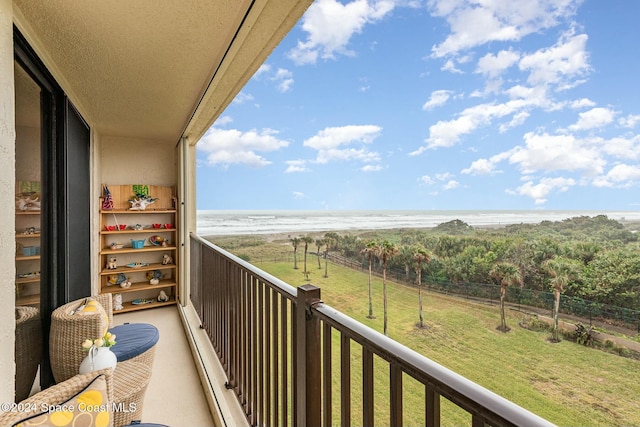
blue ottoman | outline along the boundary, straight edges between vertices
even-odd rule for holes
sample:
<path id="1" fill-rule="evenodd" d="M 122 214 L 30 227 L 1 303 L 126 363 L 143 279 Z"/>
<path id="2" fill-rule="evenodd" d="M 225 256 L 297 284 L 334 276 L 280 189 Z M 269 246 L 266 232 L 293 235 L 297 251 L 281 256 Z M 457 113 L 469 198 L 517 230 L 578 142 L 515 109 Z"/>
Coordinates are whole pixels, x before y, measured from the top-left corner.
<path id="1" fill-rule="evenodd" d="M 155 351 L 155 346 L 159 339 L 159 331 L 155 326 L 144 323 L 128 323 L 111 328 L 109 331 L 116 336 L 116 344 L 111 348 L 112 352 L 116 355 L 118 362 L 130 360 L 143 363 L 151 367 L 153 362 Z"/>

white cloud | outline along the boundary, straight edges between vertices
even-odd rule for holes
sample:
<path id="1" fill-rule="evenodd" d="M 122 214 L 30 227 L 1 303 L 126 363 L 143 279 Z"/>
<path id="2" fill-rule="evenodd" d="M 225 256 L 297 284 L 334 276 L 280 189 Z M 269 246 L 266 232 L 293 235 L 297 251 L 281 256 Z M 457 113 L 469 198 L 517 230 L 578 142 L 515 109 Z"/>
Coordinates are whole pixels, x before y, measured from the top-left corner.
<path id="1" fill-rule="evenodd" d="M 236 96 L 232 102 L 235 104 L 243 104 L 246 102 L 252 101 L 255 99 L 252 95 L 245 93 L 241 91 Z"/>
<path id="2" fill-rule="evenodd" d="M 274 82 L 278 91 L 282 93 L 288 92 L 294 84 L 293 73 L 289 70 L 281 67 L 273 70 L 271 66 L 264 63 L 255 74 L 254 78 L 258 80 Z"/>
<path id="3" fill-rule="evenodd" d="M 219 117 L 214 124 L 214 126 L 224 126 L 228 124 L 233 122 L 233 118 L 232 117 L 228 115 L 224 115 Z"/>
<path id="4" fill-rule="evenodd" d="M 305 193 L 296 191 L 295 191 L 291 194 L 293 194 L 293 198 L 297 200 L 302 199 L 306 197 Z"/>
<path id="5" fill-rule="evenodd" d="M 617 137 L 610 139 L 603 139 L 595 138 L 590 141 L 595 145 L 597 145 L 599 150 L 604 153 L 615 157 L 619 159 L 632 160 L 637 160 L 640 156 L 640 135 L 634 135 L 628 138 L 622 137 Z"/>
<path id="6" fill-rule="evenodd" d="M 583 99 L 576 100 L 571 102 L 570 107 L 574 109 L 578 109 L 588 107 L 593 107 L 597 104 L 596 103 L 587 98 L 581 98 Z"/>
<path id="7" fill-rule="evenodd" d="M 514 190 L 509 190 L 507 193 L 525 196 L 532 198 L 536 205 L 543 205 L 547 200 L 547 196 L 553 191 L 563 192 L 569 190 L 568 189 L 576 184 L 575 179 L 558 177 L 559 178 L 542 178 L 537 185 L 530 181 L 529 181 Z"/>
<path id="8" fill-rule="evenodd" d="M 598 107 L 599 108 L 594 108 L 588 111 L 579 113 L 579 121 L 573 125 L 569 126 L 569 130 L 578 131 L 602 127 L 614 121 L 615 112 L 606 108 Z"/>
<path id="9" fill-rule="evenodd" d="M 278 90 L 283 93 L 289 91 L 294 82 L 293 76 L 292 72 L 288 70 L 283 68 L 279 68 L 276 72 L 272 80 L 276 82 Z"/>
<path id="10" fill-rule="evenodd" d="M 253 130 L 244 132 L 235 129 L 227 130 L 211 127 L 196 146 L 199 151 L 206 153 L 206 164 L 210 166 L 219 165 L 244 164 L 253 167 L 261 167 L 272 163 L 260 155 L 256 152 L 272 152 L 288 146 L 290 142 L 276 138 L 277 131 L 269 129 L 264 129 L 260 131 Z"/>
<path id="11" fill-rule="evenodd" d="M 509 163 L 518 165 L 522 172 L 526 174 L 541 171 L 547 172 L 552 171 L 583 171 L 588 175 L 594 176 L 601 173 L 606 163 L 597 149 L 570 135 L 550 135 L 546 133 L 540 134 L 529 132 L 524 135 L 525 147 L 516 147 L 510 152 Z"/>
<path id="12" fill-rule="evenodd" d="M 531 54 L 524 55 L 519 63 L 519 68 L 524 71 L 529 71 L 528 81 L 532 86 L 543 85 L 553 85 L 563 90 L 570 88 L 582 82 L 581 80 L 570 80 L 588 73 L 590 69 L 586 47 L 588 36 L 584 34 L 575 35 L 571 32 L 563 36 L 557 44 L 548 48 L 541 49 Z"/>
<path id="13" fill-rule="evenodd" d="M 489 1 L 468 0 L 428 0 L 428 7 L 433 16 L 443 17 L 450 26 L 451 34 L 441 43 L 432 47 L 432 56 L 439 57 L 454 55 L 461 51 L 495 41 L 516 41 L 531 33 L 556 26 L 561 20 L 570 18 L 582 0 L 496 0 Z"/>
<path id="14" fill-rule="evenodd" d="M 429 110 L 434 108 L 445 104 L 449 100 L 451 95 L 451 91 L 445 90 L 437 90 L 432 92 L 430 98 L 422 107 L 423 110 Z"/>
<path id="15" fill-rule="evenodd" d="M 454 180 L 450 180 L 444 185 L 443 189 L 446 190 L 452 190 L 457 188 L 460 186 L 459 182 L 458 182 Z"/>
<path id="16" fill-rule="evenodd" d="M 263 63 L 254 74 L 253 78 L 260 78 L 263 74 L 267 74 L 271 69 L 271 65 L 264 63 Z"/>
<path id="17" fill-rule="evenodd" d="M 457 74 L 463 74 L 463 71 L 457 68 L 454 61 L 450 59 L 445 62 L 441 68 L 441 71 L 448 71 Z"/>
<path id="18" fill-rule="evenodd" d="M 427 144 L 427 148 L 450 147 L 458 143 L 461 136 L 471 133 L 479 127 L 489 124 L 494 118 L 499 118 L 521 112 L 525 109 L 537 102 L 537 100 L 514 99 L 501 104 L 480 104 L 466 109 L 455 119 L 447 121 L 440 121 L 429 127 L 429 136 L 425 141 Z M 420 154 L 423 150 L 413 151 L 413 154 Z M 520 121 L 527 117 L 519 116 Z"/>
<path id="19" fill-rule="evenodd" d="M 626 117 L 620 118 L 618 122 L 621 126 L 629 128 L 634 128 L 639 122 L 640 124 L 640 115 L 629 115 Z"/>
<path id="20" fill-rule="evenodd" d="M 470 167 L 462 170 L 461 173 L 465 174 L 478 175 L 489 175 L 495 173 L 496 164 L 490 160 L 486 159 L 479 159 L 471 163 Z"/>
<path id="21" fill-rule="evenodd" d="M 593 182 L 594 185 L 598 187 L 630 187 L 639 183 L 640 183 L 640 166 L 636 165 L 617 164 L 605 175 L 597 177 Z"/>
<path id="22" fill-rule="evenodd" d="M 450 179 L 454 177 L 454 175 L 448 172 L 443 173 L 437 174 L 436 173 L 435 178 L 440 181 L 444 181 Z"/>
<path id="23" fill-rule="evenodd" d="M 319 163 L 325 163 L 336 160 L 354 160 L 368 163 L 377 162 L 381 159 L 378 153 L 369 151 L 363 146 L 369 144 L 380 135 L 382 128 L 374 125 L 349 125 L 347 126 L 326 128 L 314 136 L 304 141 L 303 145 L 314 149 L 318 151 L 316 161 Z M 344 147 L 350 145 L 357 145 L 359 148 Z"/>
<path id="24" fill-rule="evenodd" d="M 490 78 L 494 79 L 498 77 L 507 69 L 517 63 L 521 55 L 510 50 L 508 51 L 504 50 L 495 55 L 488 53 L 478 61 L 476 72 L 480 73 Z"/>
<path id="25" fill-rule="evenodd" d="M 384 18 L 395 6 L 395 2 L 391 0 L 355 0 L 345 4 L 335 0 L 316 0 L 308 9 L 302 18 L 302 28 L 307 34 L 307 40 L 298 42 L 297 46 L 288 52 L 288 56 L 298 65 L 315 63 L 318 59 L 333 59 L 338 55 L 354 55 L 347 47 L 352 36 L 361 32 L 366 24 L 374 23 Z"/>
<path id="26" fill-rule="evenodd" d="M 377 172 L 382 170 L 385 168 L 381 165 L 364 165 L 360 170 L 364 172 Z"/>
<path id="27" fill-rule="evenodd" d="M 434 184 L 435 182 L 430 176 L 426 175 L 425 175 L 421 177 L 420 176 L 419 181 L 425 184 L 430 185 Z"/>
<path id="28" fill-rule="evenodd" d="M 286 161 L 287 167 L 285 171 L 285 173 L 307 172 L 311 170 L 306 166 L 306 161 L 304 160 L 288 160 L 290 161 Z"/>
<path id="29" fill-rule="evenodd" d="M 499 133 L 503 133 L 507 131 L 512 128 L 522 125 L 531 114 L 525 111 L 521 111 L 521 112 L 514 114 L 510 122 L 509 123 L 501 124 L 499 127 Z"/>

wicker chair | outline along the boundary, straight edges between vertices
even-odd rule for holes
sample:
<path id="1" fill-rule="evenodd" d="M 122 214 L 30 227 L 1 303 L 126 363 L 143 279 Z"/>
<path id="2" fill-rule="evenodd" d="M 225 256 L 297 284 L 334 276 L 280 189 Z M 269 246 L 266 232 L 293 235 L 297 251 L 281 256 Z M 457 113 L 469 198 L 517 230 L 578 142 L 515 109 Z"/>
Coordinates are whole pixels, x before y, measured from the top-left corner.
<path id="1" fill-rule="evenodd" d="M 50 342 L 50 357 L 52 372 L 56 382 L 61 382 L 77 374 L 79 366 L 86 356 L 86 352 L 82 350 L 81 343 L 86 339 L 94 339 L 102 336 L 106 329 L 111 329 L 116 335 L 117 344 L 112 349 L 118 358 L 118 362 L 129 360 L 146 364 L 150 368 L 153 363 L 158 335 L 158 331 L 154 326 L 146 324 L 130 324 L 113 327 L 113 318 L 111 294 L 103 294 L 93 297 L 104 309 L 109 320 L 105 320 L 104 313 L 97 313 L 78 315 L 72 313 L 81 305 L 81 300 L 72 301 L 54 310 L 51 319 Z M 141 330 L 142 336 L 135 334 Z M 127 332 L 134 332 L 133 336 Z"/>
<path id="2" fill-rule="evenodd" d="M 49 342 L 49 353 L 52 372 L 56 383 L 62 382 L 78 374 L 78 369 L 86 354 L 81 345 L 84 340 L 97 338 L 102 336 L 109 325 L 103 313 L 97 313 L 78 315 L 73 313 L 80 305 L 82 301 L 78 300 L 66 304 L 54 310 L 51 316 L 51 324 Z"/>
<path id="3" fill-rule="evenodd" d="M 15 388 L 15 403 L 19 402 L 27 398 L 31 391 L 34 381 L 36 377 L 41 358 L 42 348 L 42 334 L 40 318 L 38 309 L 26 306 L 17 306 L 15 309 L 16 327 L 15 332 L 15 359 L 16 363 Z"/>

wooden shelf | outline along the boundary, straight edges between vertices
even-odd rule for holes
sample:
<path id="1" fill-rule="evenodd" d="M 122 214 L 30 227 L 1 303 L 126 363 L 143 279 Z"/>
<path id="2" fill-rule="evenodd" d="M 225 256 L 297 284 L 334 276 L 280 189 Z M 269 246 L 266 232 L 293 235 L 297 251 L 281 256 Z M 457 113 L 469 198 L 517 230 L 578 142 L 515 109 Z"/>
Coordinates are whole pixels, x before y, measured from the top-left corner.
<path id="1" fill-rule="evenodd" d="M 176 300 L 173 296 L 166 302 L 159 302 L 154 300 L 154 302 L 140 305 L 135 305 L 130 302 L 123 302 L 123 309 L 119 310 L 114 310 L 112 314 L 116 314 L 128 312 L 144 309 L 152 308 L 170 305 L 176 304 Z"/>
<path id="2" fill-rule="evenodd" d="M 142 282 L 132 283 L 131 287 L 127 288 L 122 288 L 118 285 L 108 285 L 102 287 L 102 293 L 123 293 L 136 292 L 157 289 L 167 288 L 176 286 L 178 284 L 172 279 L 163 279 L 156 285 L 152 285 L 147 282 Z"/>
<path id="3" fill-rule="evenodd" d="M 40 238 L 42 234 L 38 233 L 26 234 L 21 232 L 16 231 L 15 237 L 18 238 Z"/>
<path id="4" fill-rule="evenodd" d="M 40 255 L 37 255 L 27 256 L 20 255 L 15 257 L 16 261 L 23 261 L 34 260 L 38 260 L 40 259 Z"/>
<path id="5" fill-rule="evenodd" d="M 115 235 L 132 234 L 145 233 L 149 234 L 150 233 L 155 233 L 174 232 L 177 230 L 174 228 L 169 229 L 163 228 L 159 229 L 147 228 L 140 230 L 129 229 L 121 230 L 115 230 L 111 231 L 107 230 L 101 230 L 100 233 L 102 235 L 109 235 L 107 234 Z"/>
<path id="6" fill-rule="evenodd" d="M 38 277 L 22 278 L 17 278 L 15 283 L 17 284 L 21 284 L 34 283 L 40 282 L 40 276 L 36 276 Z"/>
<path id="7" fill-rule="evenodd" d="M 148 196 L 158 199 L 143 210 L 132 210 L 129 201 L 134 195 L 132 185 L 107 185 L 112 197 L 113 209 L 106 210 L 102 209 L 104 199 L 100 197 L 100 221 L 98 234 L 101 248 L 99 253 L 100 261 L 99 284 L 101 293 L 122 294 L 133 300 L 148 295 L 150 290 L 165 290 L 170 297 L 170 301 L 135 305 L 130 302 L 123 302 L 124 309 L 113 312 L 120 313 L 169 305 L 177 303 L 178 287 L 178 249 L 176 241 L 178 218 L 177 203 L 174 187 L 148 186 Z M 123 274 L 133 282 L 129 288 L 122 288 L 118 285 L 109 285 L 109 276 Z M 150 285 L 144 273 L 159 270 L 163 277 L 157 285 Z M 155 234 L 172 241 L 166 246 L 150 244 L 147 239 Z M 147 245 L 135 250 L 130 244 L 130 240 L 144 240 Z M 115 270 L 105 268 L 110 257 L 116 257 L 118 266 Z M 174 264 L 162 264 L 160 261 L 164 252 L 173 258 Z M 127 263 L 148 262 L 148 265 L 137 267 L 128 267 Z M 123 230 L 108 230 L 107 228 L 119 224 L 127 227 Z M 120 249 L 111 249 L 111 243 L 127 245 Z M 134 225 L 142 225 L 142 229 L 138 230 L 130 228 Z M 162 224 L 162 228 L 153 228 L 151 224 Z M 164 224 L 171 224 L 172 228 L 164 228 Z"/>
<path id="8" fill-rule="evenodd" d="M 15 263 L 16 273 L 15 277 L 16 297 L 16 305 L 36 306 L 40 304 L 40 294 L 41 278 L 40 274 L 23 277 L 19 277 L 40 270 L 40 265 L 41 257 L 40 253 L 32 255 L 24 256 L 21 247 L 39 247 L 42 235 L 40 219 L 41 211 L 37 210 L 23 211 L 15 210 L 15 238 L 16 246 L 19 247 L 15 255 Z M 38 231 L 33 233 L 25 233 L 30 229 Z M 29 295 L 22 295 L 25 291 Z"/>
<path id="9" fill-rule="evenodd" d="M 171 269 L 175 269 L 177 268 L 176 264 L 169 264 L 165 265 L 160 263 L 150 263 L 149 265 L 138 267 L 133 267 L 121 266 L 115 269 L 103 269 L 100 274 L 102 276 L 108 276 L 113 274 L 124 273 L 128 273 L 139 272 L 156 270 Z"/>
<path id="10" fill-rule="evenodd" d="M 30 295 L 18 297 L 16 300 L 16 305 L 19 306 L 28 306 L 39 305 L 40 303 L 40 296 L 41 295 L 38 294 L 34 295 Z"/>
<path id="11" fill-rule="evenodd" d="M 141 253 L 161 251 L 174 251 L 177 249 L 176 246 L 168 246 L 164 247 L 160 246 L 152 246 L 145 246 L 140 249 L 135 249 L 131 247 L 124 247 L 121 249 L 112 249 L 109 247 L 103 248 L 100 252 L 101 255 L 110 255 L 117 256 L 118 254 L 133 253 Z"/>
<path id="12" fill-rule="evenodd" d="M 151 205 L 144 210 L 119 209 L 107 210 L 100 210 L 101 215 L 102 214 L 137 214 L 172 213 L 176 213 L 176 209 L 158 208 L 153 208 Z"/>

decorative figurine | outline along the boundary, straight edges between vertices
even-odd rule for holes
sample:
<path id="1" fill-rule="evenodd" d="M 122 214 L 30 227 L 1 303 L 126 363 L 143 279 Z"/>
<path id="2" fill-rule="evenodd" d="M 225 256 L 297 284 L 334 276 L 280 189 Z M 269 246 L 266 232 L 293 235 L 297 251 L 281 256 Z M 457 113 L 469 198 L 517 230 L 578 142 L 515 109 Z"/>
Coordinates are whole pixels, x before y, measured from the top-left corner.
<path id="1" fill-rule="evenodd" d="M 162 264 L 164 265 L 168 265 L 173 264 L 173 259 L 169 254 L 165 254 L 163 255 Z"/>
<path id="2" fill-rule="evenodd" d="M 117 269 L 117 261 L 115 257 L 110 257 L 107 262 L 106 267 L 106 269 L 112 270 Z"/>
<path id="3" fill-rule="evenodd" d="M 26 192 L 20 194 L 16 196 L 16 210 L 23 211 L 39 211 L 41 206 L 40 195 L 34 192 Z"/>
<path id="4" fill-rule="evenodd" d="M 102 202 L 102 210 L 111 210 L 114 208 L 114 204 L 112 196 L 110 192 L 110 191 L 106 185 L 103 185 L 104 198 Z"/>
<path id="5" fill-rule="evenodd" d="M 132 286 L 130 285 L 132 284 L 130 279 L 128 276 L 125 280 L 120 283 L 120 287 L 124 289 L 127 289 Z"/>
<path id="6" fill-rule="evenodd" d="M 162 274 L 160 270 L 155 270 L 147 272 L 147 275 L 146 275 L 150 285 L 157 285 L 162 277 Z"/>
<path id="7" fill-rule="evenodd" d="M 113 310 L 117 310 L 116 311 L 124 309 L 123 308 L 122 299 L 122 295 L 119 293 L 115 293 L 117 294 L 113 294 Z"/>
<path id="8" fill-rule="evenodd" d="M 157 298 L 157 301 L 160 302 L 164 302 L 169 301 L 169 298 L 166 293 L 162 290 L 161 290 Z"/>
<path id="9" fill-rule="evenodd" d="M 108 285 L 119 285 L 127 280 L 127 277 L 122 273 L 118 273 L 116 274 L 112 274 L 108 276 Z"/>
<path id="10" fill-rule="evenodd" d="M 132 228 L 135 230 L 142 230 L 143 228 L 144 227 L 140 224 L 135 224 Z"/>
<path id="11" fill-rule="evenodd" d="M 128 201 L 131 205 L 130 210 L 145 210 L 147 206 L 154 203 L 158 198 L 152 198 L 147 195 L 138 193 L 136 196 Z"/>

